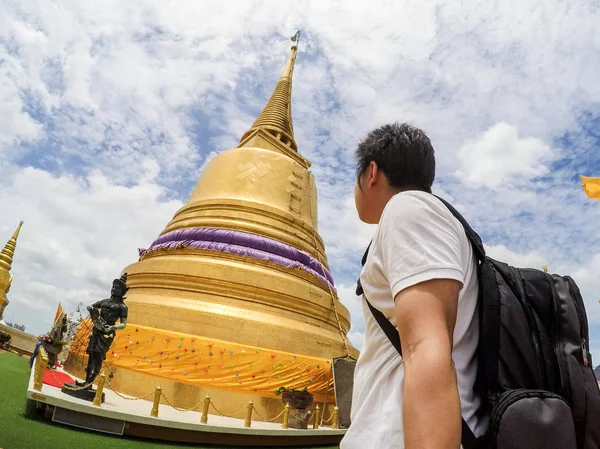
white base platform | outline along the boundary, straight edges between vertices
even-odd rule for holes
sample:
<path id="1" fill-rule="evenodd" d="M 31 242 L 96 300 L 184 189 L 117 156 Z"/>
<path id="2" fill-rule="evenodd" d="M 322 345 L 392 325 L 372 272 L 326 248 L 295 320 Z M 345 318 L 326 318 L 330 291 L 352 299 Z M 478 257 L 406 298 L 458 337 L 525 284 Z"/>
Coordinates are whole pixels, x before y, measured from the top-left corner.
<path id="1" fill-rule="evenodd" d="M 103 417 L 95 421 L 112 422 L 112 428 L 122 428 L 122 434 L 146 438 L 180 442 L 235 445 L 246 446 L 271 446 L 275 447 L 338 444 L 345 433 L 345 429 L 332 429 L 328 427 L 302 430 L 294 429 L 283 429 L 281 424 L 253 421 L 250 428 L 244 427 L 244 420 L 209 414 L 207 424 L 200 423 L 201 413 L 194 411 L 179 411 L 161 402 L 159 409 L 159 418 L 150 417 L 152 403 L 146 400 L 127 400 L 120 397 L 108 388 L 104 387 L 105 401 L 101 407 L 95 407 L 92 403 L 66 395 L 58 388 L 44 384 L 41 393 L 33 389 L 33 371 L 32 369 L 27 392 L 27 398 L 52 407 L 71 412 L 63 413 L 72 416 L 79 414 L 77 421 L 86 421 L 94 424 L 94 417 Z M 90 427 L 71 423 L 79 427 Z"/>

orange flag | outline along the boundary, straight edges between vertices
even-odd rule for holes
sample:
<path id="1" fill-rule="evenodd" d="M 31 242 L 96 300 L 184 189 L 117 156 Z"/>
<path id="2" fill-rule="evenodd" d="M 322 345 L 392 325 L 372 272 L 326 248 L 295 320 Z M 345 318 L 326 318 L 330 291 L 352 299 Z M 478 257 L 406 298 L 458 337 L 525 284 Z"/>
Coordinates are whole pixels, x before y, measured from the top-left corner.
<path id="1" fill-rule="evenodd" d="M 582 185 L 585 192 L 590 199 L 600 200 L 600 178 L 593 178 L 582 176 L 580 176 L 583 184 Z"/>
<path id="2" fill-rule="evenodd" d="M 63 313 L 63 309 L 60 302 L 59 303 L 55 317 L 54 322 L 55 324 L 59 318 L 62 314 Z"/>

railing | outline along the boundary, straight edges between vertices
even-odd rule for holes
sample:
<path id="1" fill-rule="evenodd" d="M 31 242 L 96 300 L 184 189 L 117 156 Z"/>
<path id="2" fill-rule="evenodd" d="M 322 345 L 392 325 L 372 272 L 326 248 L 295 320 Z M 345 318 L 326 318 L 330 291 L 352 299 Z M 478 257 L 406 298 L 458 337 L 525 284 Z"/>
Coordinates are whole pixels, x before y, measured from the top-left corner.
<path id="1" fill-rule="evenodd" d="M 209 394 L 199 403 L 192 407 L 187 409 L 183 409 L 173 406 L 171 401 L 165 396 L 160 386 L 157 386 L 154 393 L 154 398 L 150 414 L 153 417 L 158 417 L 161 397 L 162 397 L 167 404 L 173 408 L 180 411 L 189 411 L 197 409 L 202 404 L 202 410 L 200 422 L 204 424 L 208 424 L 209 409 L 211 408 L 220 416 L 233 418 L 240 417 L 245 413 L 244 427 L 249 428 L 251 427 L 253 412 L 264 422 L 273 422 L 279 419 L 283 414 L 282 428 L 287 429 L 288 427 L 290 408 L 288 403 L 279 414 L 272 418 L 266 418 L 262 417 L 254 405 L 252 400 L 235 414 L 228 415 L 221 412 L 212 401 Z M 332 429 L 339 429 L 338 407 L 336 406 L 327 420 L 321 420 L 321 414 L 319 405 L 316 406 L 310 422 L 314 429 L 318 429 L 320 424 L 331 424 Z M 116 393 L 121 397 L 125 397 L 119 393 L 113 390 Z M 126 398 L 129 399 L 143 399 L 141 398 Z"/>
<path id="2" fill-rule="evenodd" d="M 252 424 L 252 419 L 254 412 L 262 421 L 269 422 L 275 422 L 283 415 L 282 428 L 287 429 L 288 427 L 290 408 L 288 403 L 278 415 L 272 418 L 266 418 L 261 416 L 251 399 L 238 413 L 230 415 L 221 412 L 212 401 L 209 393 L 198 403 L 189 408 L 182 408 L 174 406 L 172 401 L 164 393 L 161 386 L 157 386 L 154 391 L 140 397 L 128 397 L 112 389 L 110 390 L 124 400 L 142 400 L 154 395 L 150 412 L 150 416 L 158 418 L 161 401 L 161 397 L 166 404 L 176 410 L 185 412 L 197 410 L 202 406 L 200 422 L 203 424 L 208 424 L 209 412 L 211 408 L 219 415 L 224 417 L 235 418 L 242 417 L 245 413 L 244 427 L 250 428 Z M 339 429 L 338 406 L 334 408 L 329 418 L 325 420 L 321 418 L 321 409 L 317 404 L 309 422 L 313 429 L 318 429 L 321 424 L 331 424 L 331 429 Z M 36 362 L 34 376 L 34 388 L 37 392 L 42 390 L 42 386 L 44 374 L 48 365 L 48 359 L 46 351 L 41 346 Z M 106 383 L 106 378 L 104 372 L 98 376 L 98 383 L 93 402 L 94 406 L 99 407 L 103 406 L 101 400 Z M 61 383 L 56 377 L 51 369 L 50 372 L 57 382 Z M 89 387 L 89 385 L 76 388 L 81 389 Z"/>
<path id="3" fill-rule="evenodd" d="M 36 360 L 34 370 L 34 383 L 33 388 L 37 391 L 42 391 L 42 387 L 44 375 L 47 367 L 48 367 L 48 356 L 46 350 L 40 345 Z"/>

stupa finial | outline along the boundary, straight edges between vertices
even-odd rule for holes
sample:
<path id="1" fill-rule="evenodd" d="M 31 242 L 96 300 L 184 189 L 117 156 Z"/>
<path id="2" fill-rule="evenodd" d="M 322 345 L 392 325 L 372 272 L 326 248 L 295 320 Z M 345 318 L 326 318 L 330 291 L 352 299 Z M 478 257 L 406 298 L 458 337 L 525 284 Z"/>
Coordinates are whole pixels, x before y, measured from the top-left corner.
<path id="1" fill-rule="evenodd" d="M 6 244 L 0 254 L 0 269 L 8 272 L 11 268 L 17 241 L 21 228 L 24 222 L 21 220 L 13 235 Z"/>
<path id="2" fill-rule="evenodd" d="M 285 67 L 273 93 L 262 111 L 251 127 L 242 137 L 241 142 L 245 140 L 251 133 L 258 129 L 265 129 L 279 140 L 294 150 L 298 150 L 294 137 L 291 108 L 292 80 L 293 73 L 300 35 L 300 31 L 297 31 L 291 39 L 294 43 L 291 48 L 291 53 Z"/>

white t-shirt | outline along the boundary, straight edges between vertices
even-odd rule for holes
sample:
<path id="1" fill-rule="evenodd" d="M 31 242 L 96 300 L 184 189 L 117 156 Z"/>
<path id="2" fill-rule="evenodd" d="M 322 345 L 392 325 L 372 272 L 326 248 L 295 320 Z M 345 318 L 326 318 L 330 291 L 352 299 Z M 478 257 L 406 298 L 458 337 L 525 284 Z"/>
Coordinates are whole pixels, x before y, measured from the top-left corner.
<path id="1" fill-rule="evenodd" d="M 394 297 L 403 289 L 431 279 L 454 279 L 462 283 L 458 301 L 457 318 L 454 331 L 452 356 L 456 370 L 463 417 L 476 436 L 482 435 L 487 428 L 487 421 L 479 416 L 480 399 L 473 393 L 477 369 L 476 350 L 479 336 L 477 263 L 475 255 L 461 224 L 437 198 L 424 192 L 408 191 L 396 194 L 386 205 L 372 242 L 367 259 L 360 276 L 364 296 L 396 326 Z M 404 449 L 402 406 L 404 368 L 401 357 L 382 330 L 363 299 L 363 312 L 365 320 L 365 333 L 363 345 L 355 370 L 351 418 L 351 424 L 341 444 L 340 449 Z"/>

